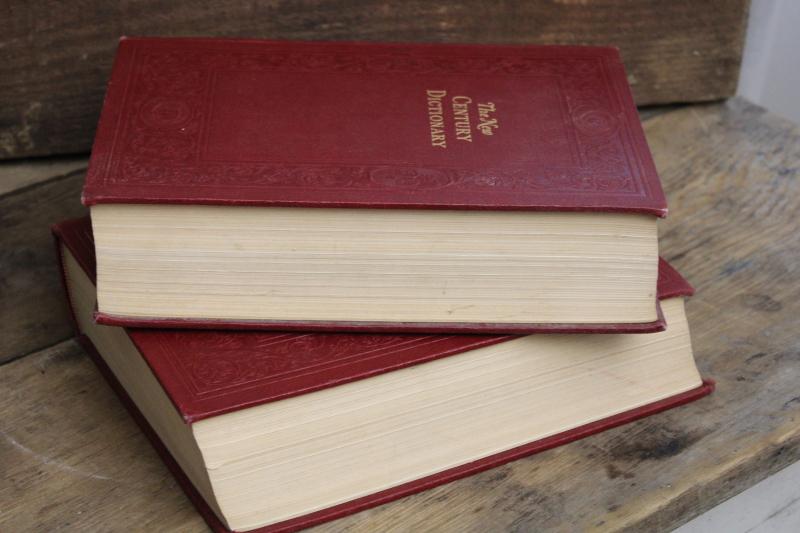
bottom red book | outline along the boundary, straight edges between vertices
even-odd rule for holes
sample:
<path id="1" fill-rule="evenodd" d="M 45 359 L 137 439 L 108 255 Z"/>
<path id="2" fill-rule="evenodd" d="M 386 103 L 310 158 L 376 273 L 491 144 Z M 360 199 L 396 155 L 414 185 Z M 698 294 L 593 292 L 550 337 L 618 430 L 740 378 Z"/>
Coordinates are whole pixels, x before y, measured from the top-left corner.
<path id="1" fill-rule="evenodd" d="M 217 531 L 293 531 L 396 499 L 692 401 L 713 391 L 713 382 L 701 379 L 695 364 L 682 301 L 693 292 L 687 281 L 662 260 L 658 288 L 667 331 L 647 334 L 545 334 L 528 336 L 323 334 L 126 329 L 95 324 L 95 264 L 90 220 L 80 218 L 53 227 L 71 308 L 84 346 L 211 528 Z"/>

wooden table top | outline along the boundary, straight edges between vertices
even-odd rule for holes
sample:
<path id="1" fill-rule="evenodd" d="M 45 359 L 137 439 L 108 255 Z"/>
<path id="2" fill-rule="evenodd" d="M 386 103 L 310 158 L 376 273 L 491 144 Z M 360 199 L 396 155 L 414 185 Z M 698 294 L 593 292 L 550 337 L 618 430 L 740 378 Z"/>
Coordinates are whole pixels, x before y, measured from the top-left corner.
<path id="1" fill-rule="evenodd" d="M 702 373 L 717 380 L 717 393 L 698 402 L 315 528 L 319 531 L 485 531 L 665 529 L 675 527 L 800 458 L 800 128 L 739 99 L 720 103 L 646 112 L 645 129 L 669 198 L 670 216 L 660 223 L 661 251 L 698 289 L 687 307 L 696 357 Z M 78 198 L 83 171 L 72 170 L 33 181 L 27 173 L 23 186 L 0 195 L 0 272 L 0 409 L 0 531 L 157 529 L 204 532 L 205 526 L 79 346 L 69 338 L 46 225 L 81 212 Z M 14 167 L 0 167 L 0 179 L 13 179 Z"/>

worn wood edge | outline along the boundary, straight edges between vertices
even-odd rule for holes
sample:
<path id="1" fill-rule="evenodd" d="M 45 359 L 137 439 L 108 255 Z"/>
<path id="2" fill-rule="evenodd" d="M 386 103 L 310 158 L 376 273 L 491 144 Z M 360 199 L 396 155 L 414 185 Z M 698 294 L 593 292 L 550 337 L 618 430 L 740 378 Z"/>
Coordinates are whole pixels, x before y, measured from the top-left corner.
<path id="1" fill-rule="evenodd" d="M 24 194 L 30 191 L 41 188 L 46 187 L 51 184 L 74 176 L 84 174 L 87 170 L 87 166 L 84 166 L 65 172 L 38 178 L 34 183 L 27 183 L 16 187 L 8 191 L 0 193 L 0 202 L 6 199 L 19 195 Z"/>
<path id="2" fill-rule="evenodd" d="M 0 531 L 103 530 L 157 530 L 206 531 L 207 527 L 191 505 L 136 424 L 75 338 L 71 338 L 0 367 L 0 382 L 9 393 L 0 397 L 0 405 L 5 403 L 4 422 L 0 428 L 0 458 L 6 483 L 0 483 L 0 492 L 3 510 L 0 514 Z M 47 396 L 31 396 L 31 388 Z"/>
<path id="3" fill-rule="evenodd" d="M 637 109 L 640 119 L 640 121 L 645 122 L 653 119 L 661 115 L 682 109 L 692 104 L 680 103 L 672 103 L 670 104 L 663 104 L 642 106 L 638 106 Z M 715 100 L 716 103 L 723 100 Z"/>
<path id="4" fill-rule="evenodd" d="M 688 480 L 678 496 L 663 500 L 665 504 L 655 508 L 655 511 L 648 514 L 643 510 L 626 523 L 622 523 L 614 530 L 623 531 L 641 531 L 672 530 L 703 513 L 697 509 L 708 510 L 749 488 L 786 467 L 800 460 L 800 433 L 798 433 L 797 423 L 792 421 L 784 425 L 791 426 L 769 435 L 770 445 L 766 448 L 752 446 L 745 457 L 738 456 L 720 465 L 717 469 L 703 472 L 702 479 Z M 696 505 L 697 501 L 703 501 L 702 506 Z"/>
<path id="5" fill-rule="evenodd" d="M 77 337 L 73 334 L 68 336 L 58 338 L 51 344 L 38 347 L 30 351 L 11 355 L 4 358 L 0 359 L 0 369 L 4 366 L 18 361 L 27 357 L 35 357 L 42 352 L 57 349 L 61 346 L 72 341 L 77 341 Z"/>
<path id="6" fill-rule="evenodd" d="M 88 158 L 86 154 L 65 156 L 53 156 L 6 160 L 0 161 L 0 198 L 6 194 L 11 193 L 23 187 L 36 184 L 81 169 L 85 169 L 88 165 Z"/>

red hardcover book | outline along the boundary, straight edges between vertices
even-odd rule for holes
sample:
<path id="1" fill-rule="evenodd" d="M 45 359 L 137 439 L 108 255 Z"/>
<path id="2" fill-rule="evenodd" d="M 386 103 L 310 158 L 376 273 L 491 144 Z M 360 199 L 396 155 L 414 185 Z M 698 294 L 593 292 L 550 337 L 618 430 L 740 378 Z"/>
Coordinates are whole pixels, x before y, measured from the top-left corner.
<path id="1" fill-rule="evenodd" d="M 54 228 L 70 303 L 84 345 L 212 530 L 293 531 L 368 508 L 700 398 L 713 390 L 713 382 L 701 380 L 694 365 L 681 301 L 693 290 L 666 262 L 661 261 L 659 289 L 670 326 L 666 332 L 643 335 L 442 336 L 141 330 L 101 326 L 91 321 L 95 268 L 92 237 L 88 219 L 65 222 Z M 550 414 L 567 406 L 576 411 L 550 421 Z"/>
<path id="2" fill-rule="evenodd" d="M 610 47 L 449 45 L 251 41 L 247 40 L 134 38 L 121 40 L 82 198 L 87 205 L 110 203 L 150 203 L 271 206 L 622 211 L 665 216 L 666 203 L 629 90 L 618 50 Z M 494 103 L 496 120 L 471 113 L 491 125 L 470 124 L 470 141 L 461 141 L 455 125 L 446 124 L 443 133 L 446 148 L 430 138 L 430 106 L 443 97 L 452 109 L 452 98 L 464 93 L 473 108 L 483 101 Z"/>
<path id="3" fill-rule="evenodd" d="M 99 268 L 99 320 L 120 325 L 234 328 L 443 332 L 656 331 L 662 327 L 656 307 L 657 250 L 655 218 L 666 215 L 666 204 L 616 48 L 575 47 L 289 42 L 243 40 L 130 38 L 121 40 L 97 133 L 82 199 L 92 212 Z M 584 294 L 583 305 L 575 305 L 575 292 Z"/>

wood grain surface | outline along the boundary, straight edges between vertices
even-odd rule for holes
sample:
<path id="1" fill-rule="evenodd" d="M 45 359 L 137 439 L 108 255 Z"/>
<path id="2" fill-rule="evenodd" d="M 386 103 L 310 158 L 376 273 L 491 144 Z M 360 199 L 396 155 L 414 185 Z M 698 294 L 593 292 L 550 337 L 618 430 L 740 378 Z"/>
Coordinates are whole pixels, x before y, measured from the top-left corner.
<path id="1" fill-rule="evenodd" d="M 0 291 L 0 363 L 52 345 L 73 335 L 56 265 L 55 249 L 49 226 L 64 219 L 77 217 L 87 213 L 79 201 L 85 174 L 85 168 L 72 169 L 56 164 L 57 171 L 67 170 L 66 174 L 57 174 L 33 183 L 0 195 Z"/>
<path id="2" fill-rule="evenodd" d="M 644 124 L 669 197 L 671 214 L 661 225 L 661 252 L 693 282 L 699 292 L 687 305 L 696 356 L 703 374 L 717 379 L 717 393 L 696 403 L 319 527 L 315 531 L 571 531 L 668 530 L 800 458 L 800 271 L 800 219 L 800 129 L 738 99 L 727 103 L 685 107 L 657 115 Z M 82 351 L 72 340 L 0 366 L 0 469 L 0 530 L 114 530 L 202 531 L 206 529 Z"/>
<path id="3" fill-rule="evenodd" d="M 0 103 L 0 158 L 14 158 L 36 155 L 85 152 L 89 151 L 118 38 L 123 35 L 219 36 L 317 40 L 334 39 L 388 41 L 614 45 L 620 47 L 638 104 L 715 100 L 735 93 L 746 23 L 748 0 L 669 1 L 647 0 L 488 2 L 481 0 L 457 0 L 388 2 L 384 0 L 291 0 L 213 2 L 205 0 L 109 2 L 98 0 L 73 2 L 10 0 L 0 7 Z"/>
<path id="4" fill-rule="evenodd" d="M 88 161 L 87 156 L 60 156 L 58 157 L 48 157 L 17 160 L 10 160 L 0 161 L 0 198 L 8 193 L 49 180 L 54 177 L 60 176 L 87 167 Z"/>

